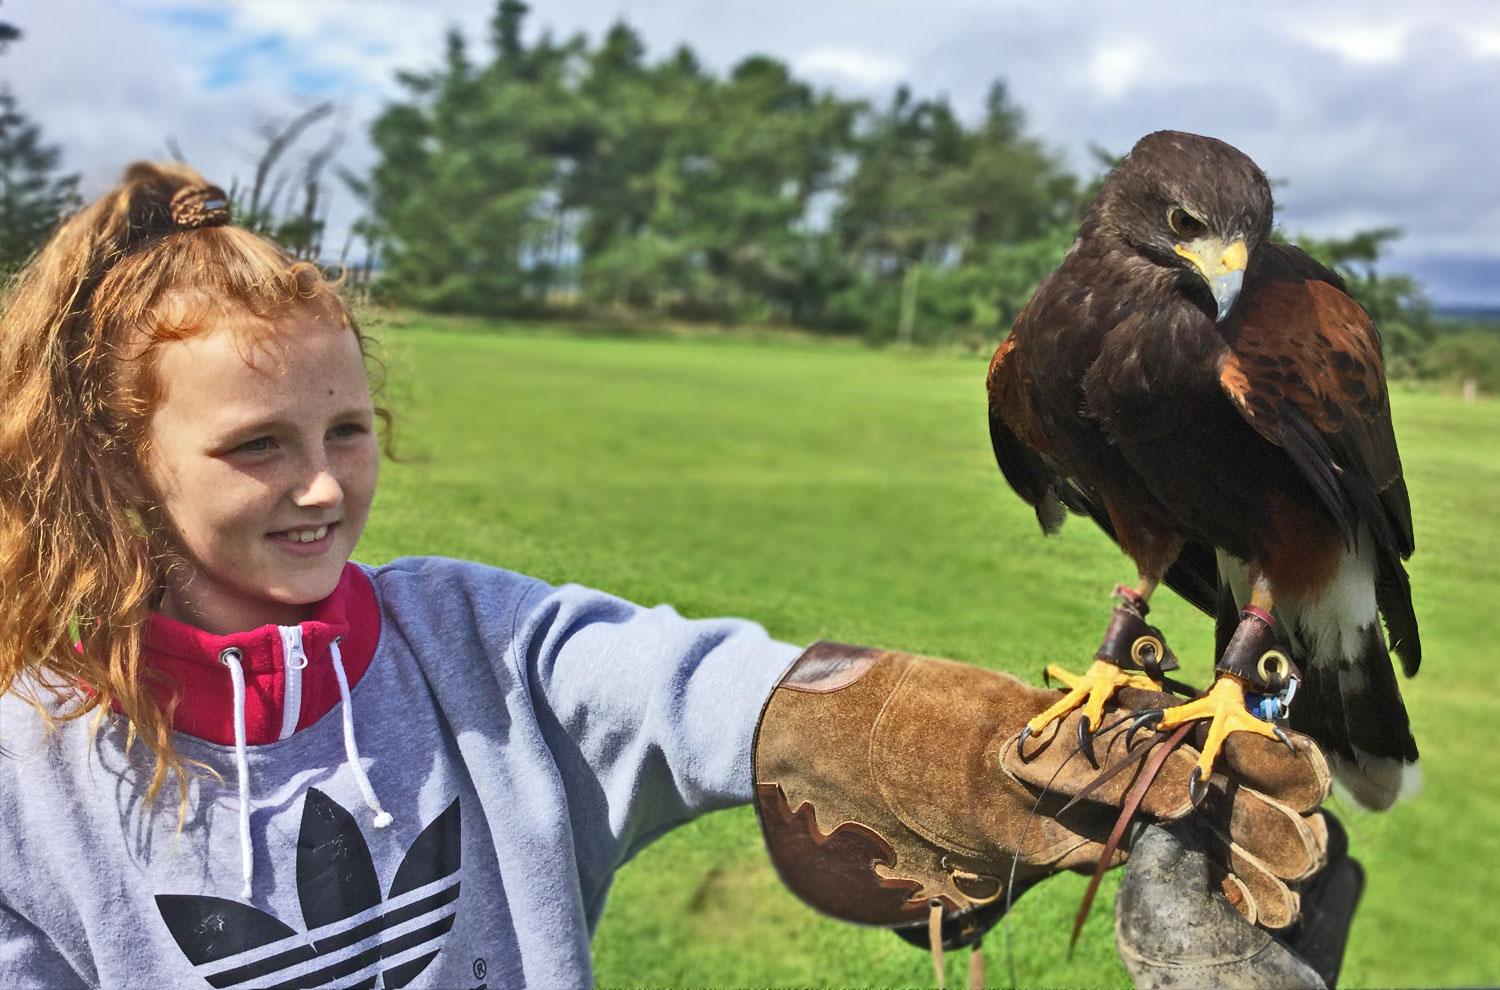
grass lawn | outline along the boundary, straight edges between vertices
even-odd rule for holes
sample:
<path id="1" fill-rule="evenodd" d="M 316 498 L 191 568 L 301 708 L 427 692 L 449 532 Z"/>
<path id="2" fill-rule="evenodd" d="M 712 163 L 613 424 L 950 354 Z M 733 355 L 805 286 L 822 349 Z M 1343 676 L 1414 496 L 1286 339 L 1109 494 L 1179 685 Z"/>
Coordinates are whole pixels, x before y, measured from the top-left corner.
<path id="1" fill-rule="evenodd" d="M 408 554 L 443 554 L 494 563 L 556 582 L 575 580 L 649 604 L 667 601 L 689 616 L 748 615 L 788 642 L 828 638 L 940 655 L 1036 677 L 1045 663 L 1084 664 L 1105 624 L 1112 583 L 1133 576 L 1129 562 L 1086 520 L 1076 519 L 1049 540 L 999 476 L 989 450 L 982 387 L 985 363 L 972 357 L 892 352 L 803 340 L 709 336 L 678 340 L 561 336 L 412 318 L 370 323 L 389 351 L 390 400 L 400 417 L 400 448 L 420 461 L 388 466 L 359 558 L 373 563 Z M 1364 814 L 1336 801 L 1369 879 L 1343 973 L 1348 985 L 1495 985 L 1499 980 L 1500 749 L 1488 749 L 1500 680 L 1493 595 L 1500 591 L 1500 402 L 1466 405 L 1440 394 L 1399 392 L 1393 402 L 1416 518 L 1418 553 L 1410 567 L 1427 656 L 1422 675 L 1403 684 L 1427 775 L 1424 793 L 1385 815 Z M 593 947 L 600 986 L 932 986 L 929 958 L 886 932 L 849 927 L 818 916 L 781 889 L 763 853 L 752 812 L 741 809 L 713 814 L 660 840 L 621 872 Z M 1009 919 L 1016 978 L 1021 985 L 1111 986 L 1128 983 L 1113 951 L 1110 878 L 1071 962 L 1065 957 L 1069 925 L 1086 880 L 1068 874 L 1024 896 Z M 1211 623 L 1164 592 L 1153 612 L 1196 683 L 1210 679 Z M 991 986 L 1010 980 L 1001 938 L 986 944 Z"/>

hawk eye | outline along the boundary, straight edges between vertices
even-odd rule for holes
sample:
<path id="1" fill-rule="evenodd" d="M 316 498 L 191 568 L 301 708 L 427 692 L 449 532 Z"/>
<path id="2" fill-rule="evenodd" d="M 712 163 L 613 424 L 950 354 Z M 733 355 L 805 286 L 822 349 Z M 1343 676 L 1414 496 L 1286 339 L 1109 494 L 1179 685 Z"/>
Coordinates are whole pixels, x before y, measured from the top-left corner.
<path id="1" fill-rule="evenodd" d="M 1200 236 L 1206 231 L 1206 224 L 1181 207 L 1174 207 L 1169 210 L 1168 217 L 1168 222 L 1172 231 L 1179 236 L 1190 239 Z"/>

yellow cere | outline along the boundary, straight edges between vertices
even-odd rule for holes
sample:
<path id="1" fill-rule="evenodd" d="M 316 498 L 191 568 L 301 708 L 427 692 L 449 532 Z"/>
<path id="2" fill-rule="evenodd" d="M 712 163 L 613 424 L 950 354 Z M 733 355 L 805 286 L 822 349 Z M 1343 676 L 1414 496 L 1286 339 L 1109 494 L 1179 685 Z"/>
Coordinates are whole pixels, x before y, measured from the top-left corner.
<path id="1" fill-rule="evenodd" d="M 1248 259 L 1247 249 L 1243 240 L 1236 240 L 1224 250 L 1221 261 L 1221 271 L 1226 272 L 1244 269 Z"/>

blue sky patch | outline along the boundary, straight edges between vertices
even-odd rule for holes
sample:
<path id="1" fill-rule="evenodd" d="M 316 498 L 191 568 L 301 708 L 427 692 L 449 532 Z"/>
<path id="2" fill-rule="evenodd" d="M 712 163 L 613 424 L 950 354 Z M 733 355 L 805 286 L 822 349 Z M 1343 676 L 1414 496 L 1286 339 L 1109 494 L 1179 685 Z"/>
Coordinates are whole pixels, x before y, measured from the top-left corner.
<path id="1" fill-rule="evenodd" d="M 191 7 L 183 8 L 138 11 L 142 16 L 160 23 L 174 30 L 185 30 L 205 34 L 222 35 L 231 29 L 231 21 L 229 9 L 214 7 Z"/>
<path id="2" fill-rule="evenodd" d="M 258 38 L 220 48 L 205 54 L 204 88 L 210 91 L 243 82 L 254 74 L 264 76 L 267 64 L 291 62 L 292 54 L 283 38 L 276 35 L 264 35 Z"/>
<path id="3" fill-rule="evenodd" d="M 335 95 L 342 92 L 347 81 L 346 77 L 340 72 L 330 69 L 323 69 L 304 66 L 298 66 L 292 70 L 288 81 L 291 88 L 299 93 L 319 95 Z"/>

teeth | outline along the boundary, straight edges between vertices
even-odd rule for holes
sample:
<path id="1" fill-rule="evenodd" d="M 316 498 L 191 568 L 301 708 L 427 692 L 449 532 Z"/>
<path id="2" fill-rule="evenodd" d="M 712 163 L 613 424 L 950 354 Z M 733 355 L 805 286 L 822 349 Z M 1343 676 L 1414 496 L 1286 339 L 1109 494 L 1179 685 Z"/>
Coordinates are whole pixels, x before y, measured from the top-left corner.
<path id="1" fill-rule="evenodd" d="M 323 538 L 328 533 L 328 526 L 324 525 L 312 530 L 289 530 L 284 533 L 291 541 L 304 543 L 313 542 Z"/>

